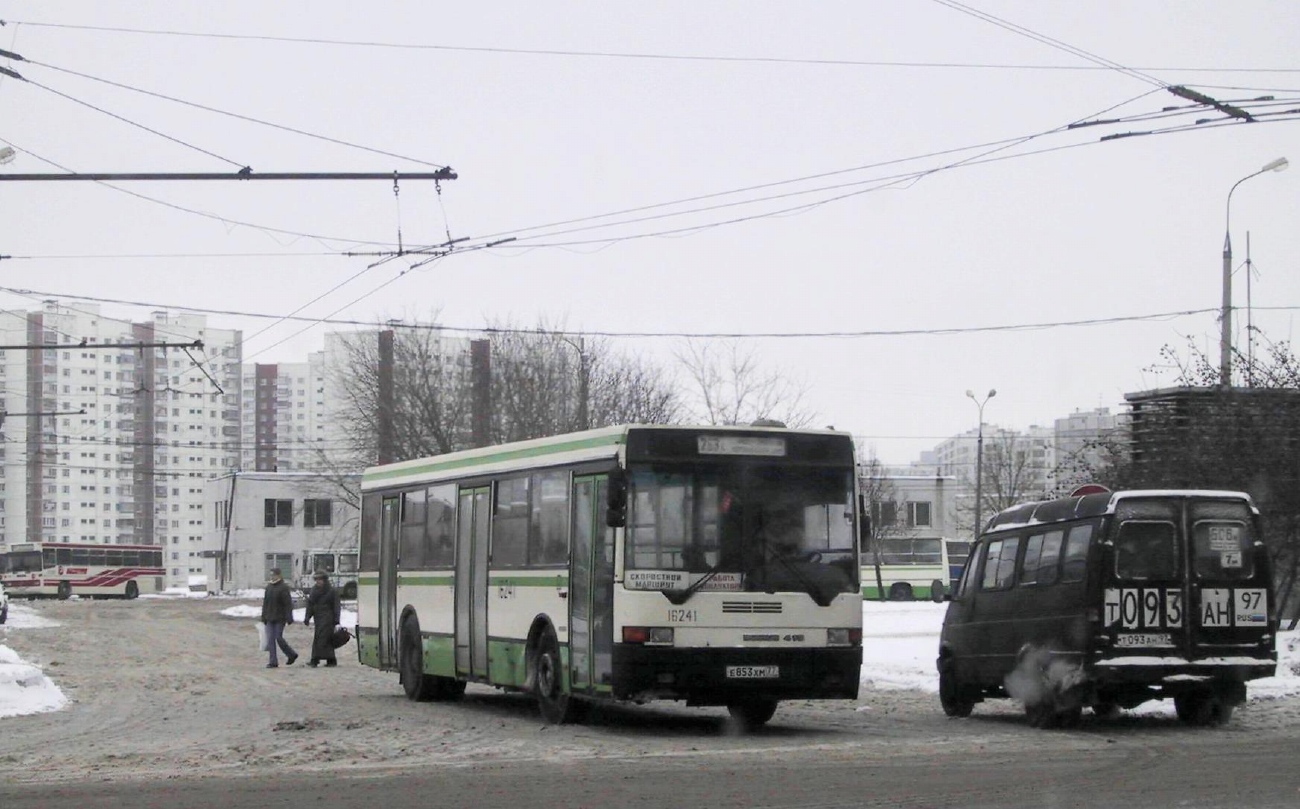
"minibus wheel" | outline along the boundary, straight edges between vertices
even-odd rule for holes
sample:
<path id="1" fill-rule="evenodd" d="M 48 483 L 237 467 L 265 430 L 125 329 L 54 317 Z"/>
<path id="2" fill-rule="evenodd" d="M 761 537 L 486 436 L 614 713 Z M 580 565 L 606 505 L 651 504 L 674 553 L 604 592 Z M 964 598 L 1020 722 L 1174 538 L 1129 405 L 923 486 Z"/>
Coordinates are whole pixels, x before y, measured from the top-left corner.
<path id="1" fill-rule="evenodd" d="M 1196 691 L 1176 696 L 1174 701 L 1176 713 L 1179 719 L 1190 726 L 1203 727 L 1223 725 L 1231 719 L 1235 706 L 1231 704 L 1218 693 L 1210 691 Z"/>
<path id="2" fill-rule="evenodd" d="M 941 705 L 946 716 L 962 718 L 970 716 L 974 706 L 974 700 L 965 695 L 961 684 L 956 675 L 951 661 L 947 661 L 940 669 L 939 678 L 939 694 Z"/>
<path id="3" fill-rule="evenodd" d="M 1113 702 L 1098 702 L 1091 706 L 1091 710 L 1094 715 L 1103 719 L 1116 719 L 1121 713 L 1121 709 L 1119 705 Z"/>

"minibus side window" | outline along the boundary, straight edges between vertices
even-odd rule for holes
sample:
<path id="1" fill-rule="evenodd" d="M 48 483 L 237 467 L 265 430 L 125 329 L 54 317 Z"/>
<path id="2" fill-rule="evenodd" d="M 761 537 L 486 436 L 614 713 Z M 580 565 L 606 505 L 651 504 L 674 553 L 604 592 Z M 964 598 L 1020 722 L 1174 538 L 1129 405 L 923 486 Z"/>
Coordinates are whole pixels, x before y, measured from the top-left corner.
<path id="1" fill-rule="evenodd" d="M 1031 585 L 1036 583 L 1040 557 L 1044 538 L 1043 534 L 1030 535 L 1027 541 L 1019 581 L 1020 585 Z"/>
<path id="2" fill-rule="evenodd" d="M 1057 530 L 1048 533 L 1045 537 L 1040 558 L 1037 579 L 1038 583 L 1044 585 L 1053 584 L 1060 580 L 1060 559 L 1065 531 Z M 1091 532 L 1091 526 L 1080 526 L 1083 530 L 1082 539 L 1083 553 L 1086 558 L 1088 545 L 1087 538 Z M 1073 531 L 1079 531 L 1078 527 Z"/>
<path id="3" fill-rule="evenodd" d="M 1093 529 L 1091 524 L 1075 525 L 1070 529 L 1063 555 L 1061 581 L 1066 582 L 1076 582 L 1084 580 L 1087 567 L 1087 560 L 1091 544 Z"/>
<path id="4" fill-rule="evenodd" d="M 1173 523 L 1161 521 L 1129 520 L 1121 524 L 1115 541 L 1116 555 L 1116 575 L 1122 579 L 1147 580 L 1170 579 L 1178 578 L 1180 559 L 1176 528 Z"/>
<path id="5" fill-rule="evenodd" d="M 999 557 L 1003 546 L 1003 540 L 996 540 L 988 543 L 984 554 L 983 575 L 980 589 L 994 589 L 996 586 Z"/>
<path id="6" fill-rule="evenodd" d="M 1020 537 L 1010 537 L 990 542 L 983 570 L 982 589 L 988 590 L 1009 588 L 1014 581 L 1016 558 L 1020 541 Z"/>
<path id="7" fill-rule="evenodd" d="M 963 598 L 968 592 L 975 577 L 975 571 L 978 565 L 978 552 L 982 551 L 982 547 L 970 551 L 962 572 L 958 585 L 956 598 Z"/>

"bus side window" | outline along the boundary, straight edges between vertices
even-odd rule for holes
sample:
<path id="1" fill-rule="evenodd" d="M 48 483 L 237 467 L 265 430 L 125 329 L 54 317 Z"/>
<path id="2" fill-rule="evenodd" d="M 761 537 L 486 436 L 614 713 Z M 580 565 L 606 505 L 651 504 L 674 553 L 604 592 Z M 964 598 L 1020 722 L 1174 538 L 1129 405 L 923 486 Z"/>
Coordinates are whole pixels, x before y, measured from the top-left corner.
<path id="1" fill-rule="evenodd" d="M 1070 529 L 1063 556 L 1061 581 L 1066 582 L 1073 582 L 1082 581 L 1085 577 L 1088 553 L 1090 548 L 1093 528 L 1091 524 L 1075 525 Z"/>

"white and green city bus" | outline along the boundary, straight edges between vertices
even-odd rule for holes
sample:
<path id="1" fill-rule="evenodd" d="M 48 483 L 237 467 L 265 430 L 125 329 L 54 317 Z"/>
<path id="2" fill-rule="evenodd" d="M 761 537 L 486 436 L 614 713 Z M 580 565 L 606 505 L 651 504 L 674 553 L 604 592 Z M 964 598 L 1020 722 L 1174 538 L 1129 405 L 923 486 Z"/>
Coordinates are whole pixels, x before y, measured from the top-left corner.
<path id="1" fill-rule="evenodd" d="M 863 553 L 861 579 L 864 599 L 871 600 L 909 601 L 923 598 L 942 603 L 946 594 L 951 594 L 964 568 L 972 542 L 934 537 L 891 537 L 875 539 L 878 547 L 868 544 Z"/>
<path id="2" fill-rule="evenodd" d="M 858 559 L 859 515 L 853 445 L 847 433 L 763 427 L 690 427 L 636 425 L 611 427 L 369 468 L 363 478 L 357 639 L 361 663 L 397 672 L 409 699 L 455 699 L 470 681 L 535 694 L 547 722 L 568 722 L 590 701 L 680 700 L 689 705 L 725 705 L 740 723 L 753 728 L 770 720 L 780 699 L 855 698 L 860 684 L 862 606 Z"/>

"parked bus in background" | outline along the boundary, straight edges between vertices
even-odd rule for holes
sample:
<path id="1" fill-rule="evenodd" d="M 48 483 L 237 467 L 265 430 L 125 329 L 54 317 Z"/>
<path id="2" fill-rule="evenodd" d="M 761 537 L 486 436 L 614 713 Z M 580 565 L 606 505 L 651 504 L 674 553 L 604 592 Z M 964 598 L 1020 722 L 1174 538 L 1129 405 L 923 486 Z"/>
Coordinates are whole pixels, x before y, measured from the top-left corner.
<path id="1" fill-rule="evenodd" d="M 951 593 L 953 584 L 960 575 L 971 545 L 969 541 L 949 540 L 935 537 L 919 538 L 890 537 L 870 540 L 862 555 L 861 581 L 863 597 L 868 600 L 906 601 L 924 599 L 942 602 L 946 593 Z"/>
<path id="2" fill-rule="evenodd" d="M 315 572 L 322 571 L 329 575 L 332 586 L 338 591 L 341 598 L 350 600 L 357 598 L 358 551 L 354 549 L 309 548 L 302 552 L 300 570 L 297 583 L 298 588 L 305 592 L 312 588 Z"/>
<path id="3" fill-rule="evenodd" d="M 633 426 L 611 427 L 370 468 L 363 477 L 357 640 L 361 663 L 396 672 L 411 700 L 456 698 L 470 681 L 535 694 L 544 718 L 553 724 L 572 720 L 589 702 L 667 700 L 726 707 L 743 728 L 767 723 L 782 699 L 855 699 L 860 681 L 862 608 L 858 561 L 859 523 L 853 444 L 848 433 L 764 427 Z"/>
<path id="4" fill-rule="evenodd" d="M 163 548 L 155 545 L 114 545 L 74 543 L 35 542 L 9 544 L 0 555 L 0 580 L 13 598 L 56 597 L 64 600 L 72 596 L 136 598 L 139 594 L 160 592 L 163 588 Z"/>

